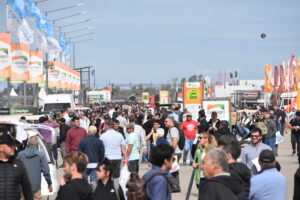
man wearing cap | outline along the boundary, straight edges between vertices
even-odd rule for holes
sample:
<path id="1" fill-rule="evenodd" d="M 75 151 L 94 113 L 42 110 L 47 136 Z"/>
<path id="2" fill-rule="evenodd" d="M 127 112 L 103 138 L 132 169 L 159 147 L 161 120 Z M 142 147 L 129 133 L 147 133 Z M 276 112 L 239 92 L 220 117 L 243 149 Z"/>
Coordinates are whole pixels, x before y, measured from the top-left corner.
<path id="1" fill-rule="evenodd" d="M 186 164 L 186 160 L 189 152 L 191 152 L 193 142 L 196 136 L 196 134 L 198 129 L 198 125 L 196 121 L 194 120 L 192 120 L 192 115 L 191 113 L 187 113 L 186 116 L 186 120 L 181 123 L 180 129 L 183 131 L 185 139 L 184 151 L 183 154 L 183 162 L 184 166 Z M 193 157 L 191 153 L 190 154 L 190 163 L 193 163 Z"/>
<path id="2" fill-rule="evenodd" d="M 45 154 L 38 149 L 39 142 L 38 137 L 36 132 L 28 130 L 28 140 L 26 149 L 20 152 L 19 153 L 17 157 L 19 159 L 23 162 L 27 171 L 31 186 L 34 198 L 34 200 L 40 200 L 42 199 L 41 190 L 41 173 L 43 173 L 43 175 L 48 185 L 48 188 L 49 192 L 52 192 L 52 183 L 50 174 L 50 170 L 48 164 Z"/>
<path id="3" fill-rule="evenodd" d="M 78 149 L 79 152 L 83 152 L 84 153 L 88 156 L 88 160 L 89 162 L 83 174 L 84 177 L 86 178 L 90 177 L 90 184 L 92 184 L 97 178 L 96 172 L 97 164 L 103 161 L 105 152 L 104 146 L 102 140 L 100 140 L 96 137 L 97 129 L 95 126 L 90 126 L 88 130 L 88 136 L 81 140 Z"/>
<path id="4" fill-rule="evenodd" d="M 139 160 L 140 156 L 139 147 L 139 139 L 137 135 L 134 131 L 134 124 L 128 124 L 126 127 L 127 137 L 125 141 L 127 148 L 128 165 L 128 169 L 130 172 L 134 172 L 138 173 L 139 171 Z"/>
<path id="5" fill-rule="evenodd" d="M 27 172 L 22 162 L 18 159 L 14 159 L 15 147 L 15 142 L 11 136 L 6 134 L 0 136 L 0 194 L 0 199 L 19 200 L 21 197 L 21 189 L 25 200 L 33 200 L 32 188 L 30 182 L 28 178 Z"/>
<path id="6" fill-rule="evenodd" d="M 249 199 L 252 200 L 262 200 L 264 199 L 268 200 L 270 199 L 275 200 L 285 200 L 287 197 L 287 183 L 285 177 L 279 172 L 277 170 L 275 166 L 276 161 L 274 153 L 270 150 L 262 150 L 259 156 L 259 163 L 261 167 L 261 172 L 253 177 L 251 179 L 251 183 Z"/>

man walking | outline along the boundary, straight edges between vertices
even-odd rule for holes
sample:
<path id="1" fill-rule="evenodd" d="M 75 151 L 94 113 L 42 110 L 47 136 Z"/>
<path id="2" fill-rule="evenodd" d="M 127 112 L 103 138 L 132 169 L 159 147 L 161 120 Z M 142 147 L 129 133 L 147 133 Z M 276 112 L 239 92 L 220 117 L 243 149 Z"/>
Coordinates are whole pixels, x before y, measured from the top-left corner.
<path id="1" fill-rule="evenodd" d="M 10 135 L 6 134 L 0 136 L 0 181 L 0 199 L 17 200 L 21 199 L 21 190 L 25 200 L 33 200 L 32 188 L 25 168 L 22 162 L 18 159 L 14 159 L 15 147 L 15 142 Z"/>
<path id="2" fill-rule="evenodd" d="M 29 135 L 28 142 L 26 149 L 20 152 L 19 153 L 17 157 L 19 159 L 23 162 L 27 171 L 33 192 L 34 200 L 42 200 L 41 189 L 41 175 L 43 172 L 43 175 L 48 185 L 48 188 L 49 192 L 52 192 L 52 183 L 50 174 L 50 170 L 48 164 L 45 154 L 39 151 L 38 147 L 39 143 L 37 133 L 33 132 L 34 131 L 29 131 Z"/>
<path id="3" fill-rule="evenodd" d="M 96 170 L 97 164 L 101 162 L 104 158 L 105 151 L 104 147 L 103 142 L 96 137 L 97 129 L 95 126 L 90 126 L 88 130 L 88 136 L 81 140 L 80 145 L 79 143 L 78 151 L 84 153 L 88 156 L 88 160 L 89 162 L 87 166 L 87 168 L 84 172 L 83 175 L 86 179 L 90 176 L 90 184 L 94 184 L 92 183 L 97 180 Z"/>
<path id="4" fill-rule="evenodd" d="M 287 197 L 287 182 L 284 176 L 279 172 L 277 170 L 275 166 L 276 161 L 274 153 L 270 150 L 262 150 L 259 156 L 259 163 L 261 167 L 261 172 L 251 178 L 251 183 L 249 200 L 254 200 L 269 199 L 276 200 L 285 200 Z"/>
<path id="5" fill-rule="evenodd" d="M 290 128 L 292 129 L 291 134 L 291 139 L 293 151 L 293 156 L 296 152 L 296 147 L 297 145 L 297 149 L 298 161 L 300 165 L 300 111 L 297 111 L 296 113 L 296 117 L 291 120 L 289 124 Z"/>
<path id="6" fill-rule="evenodd" d="M 197 133 L 198 125 L 196 121 L 194 120 L 192 120 L 192 116 L 191 113 L 187 113 L 186 116 L 186 121 L 183 121 L 180 127 L 181 130 L 183 131 L 185 139 L 185 142 L 183 154 L 183 162 L 184 166 L 186 164 L 186 160 L 189 153 L 190 151 L 190 163 L 191 165 L 194 161 L 193 162 L 193 157 L 191 153 L 192 145 Z"/>
<path id="7" fill-rule="evenodd" d="M 170 176 L 169 171 L 172 167 L 173 162 L 174 158 L 174 148 L 168 144 L 160 144 L 155 147 L 151 149 L 150 158 L 151 159 L 149 159 L 152 164 L 152 169 L 146 173 L 143 177 L 144 180 L 147 181 L 146 190 L 147 196 L 152 200 L 171 200 L 171 190 L 169 186 L 169 184 L 166 177 L 163 176 Z M 155 174 L 159 174 L 158 173 L 162 175 L 156 175 L 155 177 Z"/>
<path id="8" fill-rule="evenodd" d="M 86 117 L 84 113 L 82 113 L 84 112 L 80 113 L 79 118 L 80 116 L 80 127 L 84 128 L 87 132 L 90 124 L 90 120 Z"/>
<path id="9" fill-rule="evenodd" d="M 241 192 L 242 194 L 242 186 L 239 180 L 230 176 L 229 171 L 228 163 L 227 159 L 226 154 L 223 150 L 219 149 L 213 149 L 206 154 L 203 160 L 201 167 L 203 171 L 204 175 L 207 179 L 201 188 L 200 186 L 198 198 L 200 200 L 238 200 Z"/>
<path id="10" fill-rule="evenodd" d="M 108 158 L 113 166 L 114 170 L 112 174 L 112 178 L 119 178 L 120 176 L 120 169 L 122 157 L 122 152 L 124 156 L 124 163 L 127 163 L 128 159 L 126 150 L 125 141 L 122 135 L 118 132 L 113 129 L 113 124 L 112 120 L 107 122 L 108 130 L 100 136 L 100 138 L 104 144 L 105 152 L 105 157 Z"/>
<path id="11" fill-rule="evenodd" d="M 84 153 L 78 152 L 71 152 L 64 158 L 65 164 L 64 170 L 64 175 L 61 179 L 60 184 L 60 188 L 57 195 L 56 200 L 92 200 L 92 189 L 90 185 L 88 184 L 87 180 L 83 178 L 83 173 L 88 163 L 88 159 L 86 155 Z"/>
<path id="12" fill-rule="evenodd" d="M 66 122 L 65 118 L 60 118 L 59 121 L 58 120 L 60 127 L 59 125 L 60 135 L 58 142 L 60 144 L 61 154 L 62 158 L 64 158 L 66 154 L 66 137 L 67 133 L 70 128 L 66 123 Z"/>
<path id="13" fill-rule="evenodd" d="M 139 147 L 139 141 L 138 137 L 134 131 L 134 126 L 133 124 L 129 124 L 126 126 L 126 130 L 128 134 L 128 135 L 125 141 L 125 142 L 127 146 L 128 167 L 128 169 L 130 172 L 134 172 L 138 173 L 139 171 L 139 161 L 140 155 L 138 147 Z"/>
<path id="14" fill-rule="evenodd" d="M 79 118 L 75 117 L 73 117 L 72 120 L 73 127 L 67 132 L 66 141 L 66 153 L 68 153 L 78 151 L 78 145 L 79 145 L 81 140 L 87 136 L 87 132 L 82 128 L 80 127 L 80 123 Z"/>
<path id="15" fill-rule="evenodd" d="M 165 124 L 168 129 L 167 139 L 169 144 L 174 148 L 175 154 L 177 158 L 177 164 L 178 164 L 181 157 L 181 151 L 178 146 L 179 138 L 179 131 L 177 127 L 175 127 L 175 123 L 173 118 L 169 118 L 169 117 L 165 119 Z M 174 170 L 173 170 L 171 174 L 176 180 L 176 184 L 180 186 L 179 171 L 178 169 Z"/>
<path id="16" fill-rule="evenodd" d="M 241 158 L 241 162 L 247 165 L 247 166 L 250 170 L 252 174 L 256 174 L 258 171 L 254 164 L 255 162 L 255 160 L 257 160 L 259 156 L 261 151 L 267 149 L 272 150 L 270 146 L 267 145 L 262 143 L 262 134 L 261 129 L 257 128 L 253 128 L 250 134 L 251 134 L 251 143 L 245 146 L 242 151 Z"/>

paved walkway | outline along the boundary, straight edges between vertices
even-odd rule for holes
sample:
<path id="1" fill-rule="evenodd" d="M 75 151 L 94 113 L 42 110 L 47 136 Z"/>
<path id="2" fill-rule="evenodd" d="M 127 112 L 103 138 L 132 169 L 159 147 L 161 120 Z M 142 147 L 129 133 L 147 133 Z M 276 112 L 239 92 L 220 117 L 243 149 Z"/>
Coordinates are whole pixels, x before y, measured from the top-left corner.
<path id="1" fill-rule="evenodd" d="M 277 158 L 282 168 L 281 167 L 281 172 L 286 178 L 288 182 L 288 200 L 292 200 L 293 194 L 294 181 L 293 178 L 294 174 L 298 167 L 297 156 L 292 156 L 291 153 L 292 153 L 290 139 L 290 134 L 285 134 L 284 138 L 284 142 L 279 145 L 279 155 Z M 192 171 L 192 167 L 188 166 L 181 166 L 180 171 L 180 180 L 182 192 L 180 193 L 173 194 L 172 197 L 173 200 L 185 200 L 185 198 Z M 198 198 L 197 190 L 195 184 L 193 184 L 193 186 L 191 194 L 189 200 L 197 200 Z M 140 167 L 140 174 L 143 175 L 149 168 L 147 164 L 142 164 Z M 59 169 L 58 173 L 59 177 L 58 181 L 59 179 L 60 181 L 60 177 L 62 174 L 62 169 Z M 51 197 L 50 199 L 55 199 L 55 197 Z M 48 198 L 44 198 L 42 199 L 46 199 Z"/>

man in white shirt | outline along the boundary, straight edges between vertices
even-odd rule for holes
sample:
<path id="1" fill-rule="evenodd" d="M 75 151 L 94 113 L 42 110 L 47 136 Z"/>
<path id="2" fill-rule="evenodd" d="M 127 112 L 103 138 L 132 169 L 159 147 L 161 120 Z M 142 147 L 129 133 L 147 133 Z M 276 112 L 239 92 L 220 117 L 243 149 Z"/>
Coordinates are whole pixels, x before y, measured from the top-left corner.
<path id="1" fill-rule="evenodd" d="M 125 126 L 126 128 L 127 122 L 126 117 L 125 119 L 120 111 L 119 113 L 118 111 L 118 117 L 116 118 L 119 122 L 120 123 L 120 127 L 124 128 Z"/>
<path id="2" fill-rule="evenodd" d="M 107 122 L 108 129 L 106 132 L 101 135 L 100 139 L 103 143 L 105 148 L 105 157 L 109 159 L 110 160 L 112 164 L 114 169 L 115 169 L 112 175 L 112 178 L 119 178 L 120 174 L 120 169 L 122 157 L 122 152 L 124 156 L 123 164 L 127 164 L 128 159 L 126 150 L 126 146 L 125 141 L 121 133 L 118 132 L 113 129 L 113 124 L 112 120 Z"/>
<path id="3" fill-rule="evenodd" d="M 83 114 L 85 113 L 80 113 L 79 117 L 80 115 L 80 127 L 84 128 L 88 133 L 88 129 L 90 124 L 90 120 Z"/>

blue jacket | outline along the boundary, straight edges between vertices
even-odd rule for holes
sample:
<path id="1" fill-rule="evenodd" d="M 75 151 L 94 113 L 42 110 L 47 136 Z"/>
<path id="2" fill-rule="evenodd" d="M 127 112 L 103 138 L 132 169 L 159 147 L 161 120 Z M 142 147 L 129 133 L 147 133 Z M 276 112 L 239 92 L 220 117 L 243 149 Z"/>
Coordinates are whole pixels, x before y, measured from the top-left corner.
<path id="1" fill-rule="evenodd" d="M 32 191 L 40 190 L 41 188 L 41 172 L 45 178 L 48 185 L 52 185 L 50 174 L 50 170 L 45 156 L 44 153 L 40 152 L 38 148 L 36 147 L 29 146 L 24 150 L 18 153 L 18 154 L 17 158 L 22 161 L 27 171 L 30 182 L 32 187 Z"/>
<path id="2" fill-rule="evenodd" d="M 146 189 L 147 195 L 150 200 L 171 200 L 171 190 L 165 177 L 161 176 L 162 175 L 157 175 L 152 178 L 147 182 Z M 151 170 L 146 173 L 143 177 L 143 178 L 146 182 L 151 176 L 153 174 L 157 172 L 164 173 L 166 173 L 170 175 L 168 171 L 165 171 L 160 168 L 160 167 L 153 165 Z"/>
<path id="3" fill-rule="evenodd" d="M 88 157 L 89 161 L 89 163 L 97 163 L 101 162 L 104 158 L 105 152 L 104 146 L 102 141 L 94 135 L 88 135 L 88 136 L 81 140 L 79 145 L 78 147 L 78 151 L 81 152 L 85 153 Z"/>

